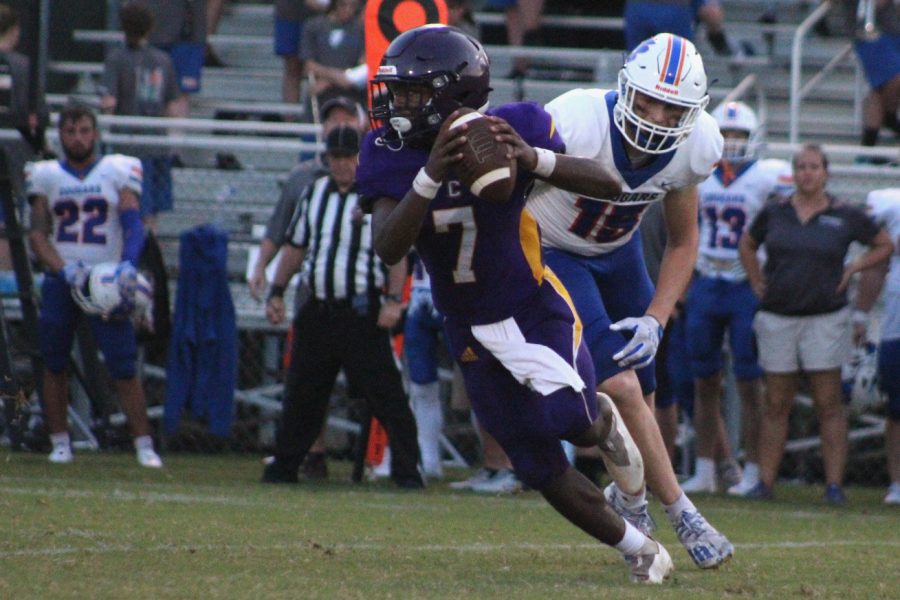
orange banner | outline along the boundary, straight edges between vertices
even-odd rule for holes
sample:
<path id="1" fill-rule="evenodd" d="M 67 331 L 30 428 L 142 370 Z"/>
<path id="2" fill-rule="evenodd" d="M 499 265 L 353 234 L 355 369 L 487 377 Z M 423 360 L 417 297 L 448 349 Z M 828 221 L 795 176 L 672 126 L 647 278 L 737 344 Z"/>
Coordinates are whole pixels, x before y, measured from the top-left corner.
<path id="1" fill-rule="evenodd" d="M 447 9 L 444 0 L 369 0 L 366 5 L 365 16 L 366 57 L 370 79 L 376 72 L 384 53 L 391 41 L 404 31 L 429 23 L 447 23 Z"/>

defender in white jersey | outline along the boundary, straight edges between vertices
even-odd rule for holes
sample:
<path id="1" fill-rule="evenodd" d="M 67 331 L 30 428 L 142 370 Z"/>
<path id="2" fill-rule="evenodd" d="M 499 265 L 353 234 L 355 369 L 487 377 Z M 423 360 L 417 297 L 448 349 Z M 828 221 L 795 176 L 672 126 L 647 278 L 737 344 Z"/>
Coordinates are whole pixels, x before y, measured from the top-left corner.
<path id="1" fill-rule="evenodd" d="M 883 502 L 900 506 L 900 187 L 870 191 L 867 198 L 867 210 L 877 223 L 886 229 L 894 245 L 894 252 L 891 257 L 886 278 L 883 269 L 874 268 L 863 272 L 856 304 L 859 309 L 868 311 L 877 299 L 883 282 L 885 290 L 884 307 L 881 323 L 878 362 L 879 386 L 888 399 L 888 419 L 885 433 L 888 471 L 891 483 Z"/>
<path id="2" fill-rule="evenodd" d="M 723 359 L 722 346 L 727 328 L 738 394 L 741 400 L 745 452 L 747 459 L 741 481 L 731 486 L 729 493 L 742 496 L 758 484 L 758 460 L 757 447 L 761 369 L 758 365 L 752 326 L 758 303 L 740 261 L 738 247 L 741 236 L 770 196 L 787 196 L 792 190 L 792 168 L 786 161 L 757 159 L 763 135 L 757 117 L 751 108 L 742 102 L 728 102 L 717 107 L 712 114 L 724 138 L 723 156 L 714 174 L 699 185 L 699 212 L 700 234 L 696 272 L 685 303 L 688 348 L 696 392 L 693 421 L 696 434 L 697 454 L 694 477 L 682 483 L 682 489 L 688 492 L 715 492 L 721 481 L 717 481 L 717 472 L 727 473 L 729 468 L 738 471 L 720 411 Z"/>
<path id="3" fill-rule="evenodd" d="M 84 292 L 93 266 L 121 260 L 114 277 L 137 281 L 136 265 L 145 239 L 139 211 L 142 176 L 139 159 L 116 154 L 97 159 L 95 147 L 98 136 L 95 115 L 86 107 L 70 106 L 60 111 L 59 132 L 65 160 L 33 162 L 26 170 L 26 189 L 31 205 L 30 245 L 46 274 L 42 287 L 42 304 L 38 331 L 40 347 L 46 367 L 43 384 L 44 411 L 53 448 L 48 460 L 55 463 L 69 463 L 73 459 L 67 430 L 68 382 L 67 366 L 77 322 L 83 312 L 72 293 L 74 287 Z M 163 464 L 153 448 L 142 386 L 135 373 L 137 349 L 133 322 L 125 315 L 109 314 L 85 314 L 104 357 L 131 429 L 139 463 L 144 467 L 159 468 Z"/>
<path id="4" fill-rule="evenodd" d="M 631 53 L 620 72 L 618 90 L 572 90 L 546 105 L 566 145 L 566 154 L 598 159 L 610 167 L 624 190 L 612 198 L 590 198 L 567 193 L 538 180 L 527 205 L 541 227 L 546 262 L 568 289 L 584 325 L 584 337 L 593 358 L 600 390 L 613 397 L 644 458 L 648 485 L 663 503 L 673 526 L 695 563 L 702 568 L 714 568 L 730 558 L 734 547 L 700 515 L 678 484 L 652 411 L 655 383 L 653 359 L 666 322 L 689 281 L 697 250 L 697 185 L 710 175 L 721 155 L 722 138 L 713 119 L 703 111 L 708 102 L 707 81 L 702 60 L 691 42 L 673 34 L 660 34 L 643 42 Z M 638 227 L 646 207 L 655 202 L 663 202 L 668 238 L 655 293 L 643 262 Z M 644 492 L 630 497 L 613 484 L 605 490 L 611 505 L 624 517 L 647 533 L 653 529 Z"/>

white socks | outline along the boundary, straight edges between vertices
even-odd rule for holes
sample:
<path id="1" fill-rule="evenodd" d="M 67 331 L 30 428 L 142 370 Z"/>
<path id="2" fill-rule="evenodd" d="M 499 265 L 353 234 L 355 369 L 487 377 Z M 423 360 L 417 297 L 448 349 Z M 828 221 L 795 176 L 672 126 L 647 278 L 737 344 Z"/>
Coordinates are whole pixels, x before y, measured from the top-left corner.
<path id="1" fill-rule="evenodd" d="M 70 436 L 68 432 L 59 433 L 51 434 L 49 436 L 53 448 L 56 448 L 62 446 L 70 449 L 71 447 Z"/>
<path id="2" fill-rule="evenodd" d="M 621 541 L 613 546 L 624 555 L 629 556 L 633 556 L 638 555 L 648 539 L 645 535 L 627 521 L 625 521 L 625 533 Z"/>
<path id="3" fill-rule="evenodd" d="M 677 525 L 682 512 L 688 510 L 696 512 L 696 507 L 687 496 L 686 494 L 682 493 L 680 497 L 673 503 L 668 505 L 664 505 L 664 508 L 670 521 L 673 525 Z"/>
<path id="4" fill-rule="evenodd" d="M 442 477 L 442 465 L 440 455 L 440 436 L 444 425 L 443 408 L 440 401 L 439 388 L 439 382 L 424 384 L 417 384 L 410 381 L 409 390 L 410 402 L 417 426 L 422 465 L 426 477 L 438 478 Z"/>
<path id="5" fill-rule="evenodd" d="M 714 486 L 716 482 L 716 468 L 715 461 L 709 458 L 697 457 L 695 465 L 695 473 L 694 478 L 705 483 L 711 484 Z"/>
<path id="6" fill-rule="evenodd" d="M 742 484 L 754 486 L 759 482 L 759 467 L 758 463 L 746 462 L 743 468 Z"/>
<path id="7" fill-rule="evenodd" d="M 148 449 L 151 450 L 153 449 L 153 442 L 152 437 L 148 435 L 135 437 L 133 441 L 135 449 L 139 451 Z"/>
<path id="8" fill-rule="evenodd" d="M 643 508 L 647 502 L 646 497 L 646 486 L 641 490 L 639 494 L 634 495 L 624 492 L 617 484 L 616 486 L 623 501 L 623 505 L 628 509 L 632 511 L 636 511 Z"/>

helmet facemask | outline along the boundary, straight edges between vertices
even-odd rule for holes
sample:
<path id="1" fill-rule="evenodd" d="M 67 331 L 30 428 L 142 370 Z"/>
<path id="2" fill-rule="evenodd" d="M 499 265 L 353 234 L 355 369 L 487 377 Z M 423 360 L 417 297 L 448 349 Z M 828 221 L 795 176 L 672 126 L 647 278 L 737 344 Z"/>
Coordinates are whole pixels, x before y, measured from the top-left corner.
<path id="1" fill-rule="evenodd" d="M 722 156 L 723 160 L 734 163 L 747 162 L 755 159 L 758 153 L 758 132 L 749 132 L 745 130 L 733 130 L 726 129 L 722 130 L 724 141 Z M 745 137 L 732 137 L 723 135 L 729 131 L 740 131 L 748 135 Z"/>
<path id="2" fill-rule="evenodd" d="M 743 102 L 731 102 L 717 106 L 713 111 L 712 115 L 716 121 L 724 138 L 724 143 L 722 159 L 731 162 L 747 162 L 756 158 L 761 148 L 764 131 L 752 109 Z M 747 136 L 740 139 L 724 135 L 730 131 L 744 132 Z"/>
<path id="3" fill-rule="evenodd" d="M 617 128 L 630 145 L 643 152 L 651 154 L 660 154 L 672 151 L 687 140 L 709 101 L 707 90 L 707 79 L 701 57 L 690 41 L 669 33 L 661 33 L 641 43 L 628 57 L 618 76 L 618 98 L 613 111 L 613 119 Z M 657 123 L 641 115 L 634 105 L 639 93 L 668 105 L 684 109 L 676 124 Z"/>
<path id="4" fill-rule="evenodd" d="M 457 109 L 464 106 L 483 111 L 487 108 L 489 91 L 489 62 L 483 49 L 477 41 L 455 28 L 437 25 L 427 25 L 403 33 L 391 43 L 375 76 L 369 84 L 374 104 L 369 114 L 374 128 L 386 124 L 385 141 L 408 143 L 413 147 L 426 148 L 431 146 L 444 120 Z"/>
<path id="5" fill-rule="evenodd" d="M 629 81 L 624 69 L 619 73 L 619 98 L 614 108 L 614 121 L 624 138 L 637 149 L 650 154 L 660 154 L 673 150 L 686 141 L 693 130 L 701 112 L 705 109 L 709 100 L 708 95 L 699 102 L 684 102 L 639 88 Z M 671 127 L 655 123 L 638 115 L 633 104 L 638 92 L 650 97 L 684 109 L 678 123 Z"/>

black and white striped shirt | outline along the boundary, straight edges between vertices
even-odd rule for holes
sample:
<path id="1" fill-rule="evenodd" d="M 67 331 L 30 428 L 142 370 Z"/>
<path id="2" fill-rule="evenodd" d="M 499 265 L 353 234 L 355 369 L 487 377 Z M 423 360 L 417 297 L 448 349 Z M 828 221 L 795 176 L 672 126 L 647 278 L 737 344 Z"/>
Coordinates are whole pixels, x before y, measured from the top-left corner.
<path id="1" fill-rule="evenodd" d="M 343 300 L 366 294 L 378 294 L 384 289 L 388 276 L 388 268 L 374 253 L 369 215 L 364 215 L 358 205 L 359 198 L 355 186 L 342 195 L 330 176 L 323 176 L 308 186 L 302 194 L 285 238 L 294 246 L 306 249 L 304 276 L 317 299 L 328 301 Z"/>

